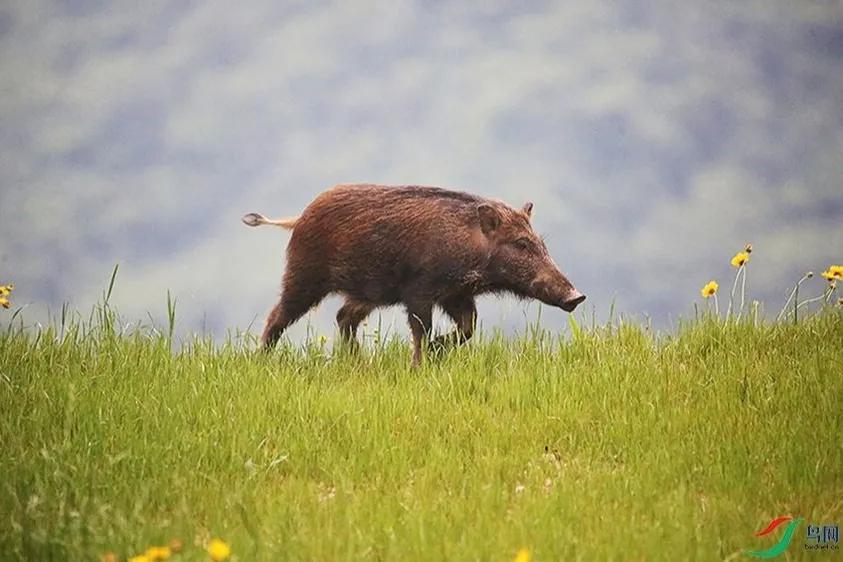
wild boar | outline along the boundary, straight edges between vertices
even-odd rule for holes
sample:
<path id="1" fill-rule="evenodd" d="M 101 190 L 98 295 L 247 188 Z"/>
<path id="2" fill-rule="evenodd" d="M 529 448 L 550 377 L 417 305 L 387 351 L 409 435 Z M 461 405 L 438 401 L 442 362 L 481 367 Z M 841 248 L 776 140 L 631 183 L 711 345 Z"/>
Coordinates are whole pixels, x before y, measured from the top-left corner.
<path id="1" fill-rule="evenodd" d="M 431 186 L 339 185 L 319 195 L 298 217 L 272 220 L 253 212 L 241 218 L 247 226 L 273 225 L 292 230 L 280 300 L 268 316 L 261 340 L 265 348 L 271 348 L 286 328 L 332 292 L 344 295 L 345 301 L 336 316 L 342 338 L 355 345 L 357 327 L 375 308 L 400 303 L 406 308 L 413 339 L 413 365 L 420 363 L 424 341 L 439 349 L 464 342 L 472 336 L 476 319 L 475 296 L 487 293 L 510 293 L 519 297 L 536 299 L 571 313 L 585 299 L 553 262 L 543 241 L 531 227 L 532 202 L 517 210 L 502 202 L 461 192 Z M 456 330 L 431 340 L 432 307 L 438 306 L 455 322 Z"/>

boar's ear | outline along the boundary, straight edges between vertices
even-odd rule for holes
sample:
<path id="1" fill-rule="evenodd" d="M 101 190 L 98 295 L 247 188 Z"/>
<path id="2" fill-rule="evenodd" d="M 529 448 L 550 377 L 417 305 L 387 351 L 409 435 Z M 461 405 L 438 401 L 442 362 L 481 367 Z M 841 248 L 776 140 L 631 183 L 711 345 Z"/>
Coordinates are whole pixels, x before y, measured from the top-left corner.
<path id="1" fill-rule="evenodd" d="M 526 217 L 531 218 L 532 211 L 533 207 L 533 203 L 532 202 L 528 202 L 523 206 L 522 211 L 528 216 Z"/>
<path id="2" fill-rule="evenodd" d="M 481 228 L 484 233 L 488 234 L 496 230 L 500 224 L 500 218 L 497 211 L 490 205 L 483 203 L 478 206 L 477 209 L 480 221 Z"/>

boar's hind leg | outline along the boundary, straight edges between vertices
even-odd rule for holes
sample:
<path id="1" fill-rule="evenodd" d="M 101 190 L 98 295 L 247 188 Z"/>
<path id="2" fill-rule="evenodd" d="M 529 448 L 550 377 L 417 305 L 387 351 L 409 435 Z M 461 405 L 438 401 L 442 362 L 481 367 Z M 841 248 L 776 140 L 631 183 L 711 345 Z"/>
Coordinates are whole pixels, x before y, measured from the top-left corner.
<path id="1" fill-rule="evenodd" d="M 431 347 L 435 350 L 442 350 L 452 346 L 459 345 L 467 341 L 472 337 L 476 321 L 476 308 L 474 300 L 470 295 L 469 297 L 454 298 L 443 301 L 439 304 L 448 316 L 455 322 L 456 328 L 450 333 L 441 335 L 431 341 Z"/>
<path id="2" fill-rule="evenodd" d="M 413 338 L 413 365 L 417 366 L 421 363 L 423 341 L 429 337 L 432 325 L 432 302 L 416 302 L 414 303 L 406 303 L 408 318 Z"/>
<path id="3" fill-rule="evenodd" d="M 349 297 L 337 313 L 337 321 L 340 331 L 341 336 L 344 341 L 356 346 L 356 334 L 358 326 L 375 307 L 370 303 L 353 299 Z"/>
<path id="4" fill-rule="evenodd" d="M 306 313 L 327 294 L 320 286 L 313 284 L 309 286 L 302 286 L 303 284 L 296 283 L 291 279 L 285 278 L 284 286 L 278 303 L 269 314 L 262 337 L 263 346 L 267 349 L 273 347 L 285 329 Z"/>

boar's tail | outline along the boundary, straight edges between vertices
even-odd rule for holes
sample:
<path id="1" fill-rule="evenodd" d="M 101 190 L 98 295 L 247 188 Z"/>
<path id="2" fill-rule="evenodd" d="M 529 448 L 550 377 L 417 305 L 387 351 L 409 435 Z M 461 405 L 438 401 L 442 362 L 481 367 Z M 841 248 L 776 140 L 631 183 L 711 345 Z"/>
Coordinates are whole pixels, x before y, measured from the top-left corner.
<path id="1" fill-rule="evenodd" d="M 264 216 L 258 213 L 250 213 L 243 216 L 241 220 L 247 225 L 253 227 L 264 225 L 269 225 L 278 226 L 289 230 L 294 228 L 300 217 L 295 217 L 279 219 L 268 219 Z"/>

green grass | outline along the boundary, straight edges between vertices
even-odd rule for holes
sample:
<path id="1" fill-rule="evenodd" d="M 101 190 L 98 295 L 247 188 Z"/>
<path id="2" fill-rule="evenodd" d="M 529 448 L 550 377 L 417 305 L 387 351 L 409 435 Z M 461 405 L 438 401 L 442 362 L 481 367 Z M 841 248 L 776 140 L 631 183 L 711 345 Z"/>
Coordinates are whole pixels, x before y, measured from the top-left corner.
<path id="1" fill-rule="evenodd" d="M 173 560 L 207 560 L 200 546 L 212 535 L 228 540 L 237 560 L 511 560 L 521 546 L 531 549 L 534 560 L 716 560 L 743 557 L 744 548 L 770 548 L 782 533 L 758 539 L 752 535 L 777 515 L 803 516 L 807 522 L 843 523 L 843 391 L 843 314 L 831 310 L 795 324 L 724 323 L 705 318 L 685 324 L 674 335 L 657 337 L 635 324 L 574 330 L 574 338 L 558 338 L 536 330 L 516 339 L 487 335 L 444 357 L 412 371 L 407 342 L 389 340 L 354 356 L 312 343 L 301 348 L 287 344 L 271 355 L 255 354 L 248 343 L 216 346 L 200 340 L 172 354 L 167 330 L 119 334 L 107 305 L 93 322 L 28 334 L 14 329 L 0 336 L 0 555 L 3 560 L 96 560 L 107 550 L 124 557 L 178 536 L 186 549 Z M 804 526 L 783 559 L 830 559 L 829 553 L 804 552 Z"/>

